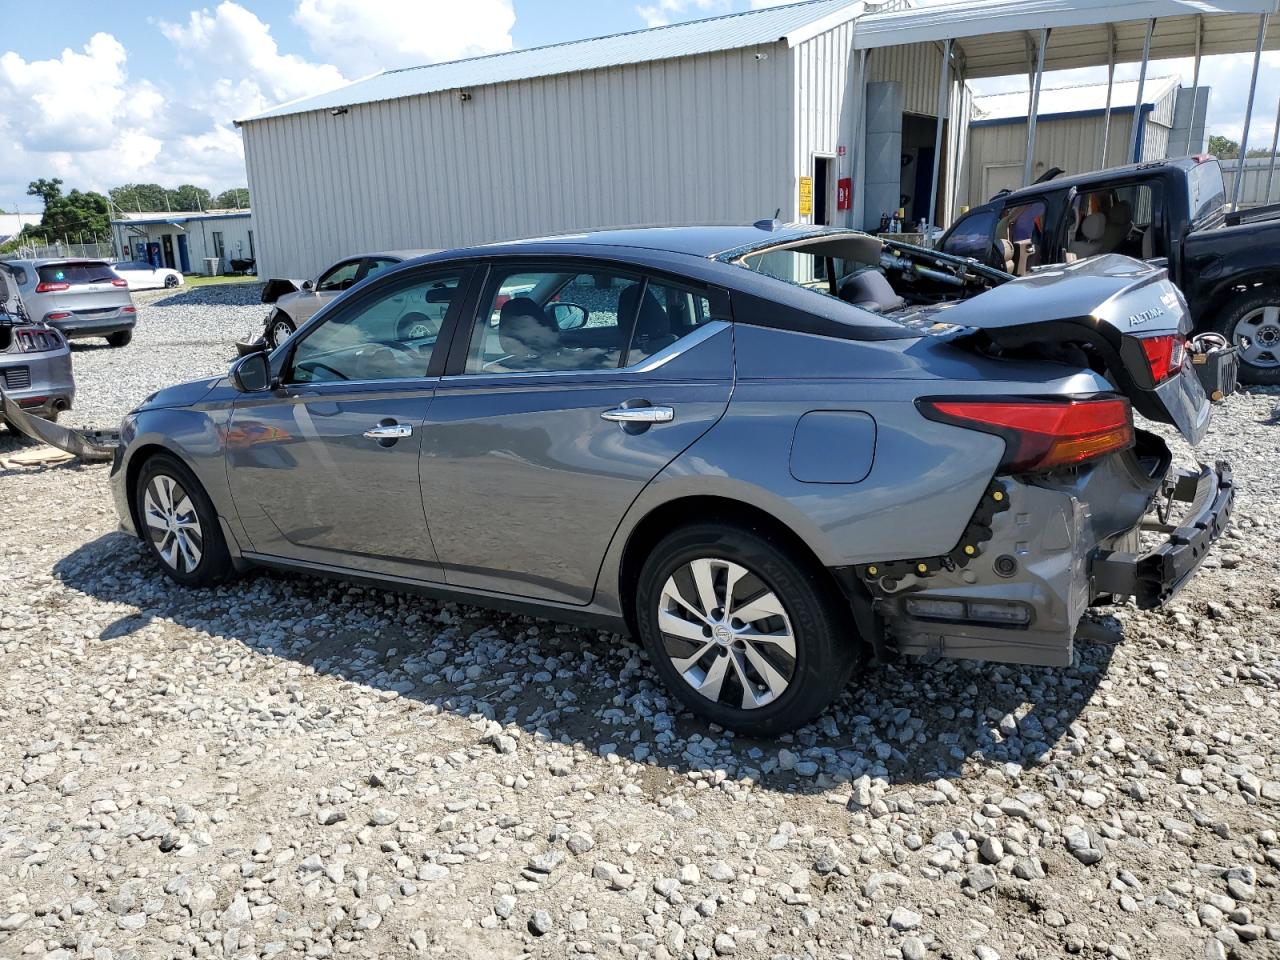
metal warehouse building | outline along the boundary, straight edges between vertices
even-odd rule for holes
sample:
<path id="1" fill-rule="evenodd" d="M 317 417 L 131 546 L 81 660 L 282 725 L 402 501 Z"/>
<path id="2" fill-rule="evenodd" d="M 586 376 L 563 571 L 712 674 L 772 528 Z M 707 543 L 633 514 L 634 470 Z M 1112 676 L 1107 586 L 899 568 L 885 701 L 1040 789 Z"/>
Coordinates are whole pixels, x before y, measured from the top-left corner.
<path id="1" fill-rule="evenodd" d="M 1210 90 L 1200 87 L 1195 106 L 1195 120 L 1188 129 L 1192 89 L 1179 86 L 1179 77 L 1160 77 L 1147 80 L 1140 112 L 1141 121 L 1135 156 L 1129 153 L 1137 90 L 1137 81 L 1115 82 L 1109 102 L 1107 83 L 1046 88 L 1041 91 L 1032 173 L 1034 179 L 1056 166 L 1068 175 L 1140 161 L 1204 152 L 1205 119 Z M 1001 189 L 1019 189 L 1024 176 L 1028 97 L 1025 91 L 973 97 L 969 133 L 968 174 L 966 206 L 983 203 Z"/>
<path id="2" fill-rule="evenodd" d="M 748 222 L 777 214 L 783 219 L 860 226 L 901 205 L 910 218 L 948 223 L 968 192 L 968 79 L 1173 56 L 1253 50 L 1260 14 L 1274 12 L 1276 0 L 982 0 L 915 9 L 901 0 L 875 5 L 856 0 L 814 0 L 690 23 L 381 74 L 241 121 L 261 276 L 307 276 L 350 252 L 455 245 L 608 226 Z"/>

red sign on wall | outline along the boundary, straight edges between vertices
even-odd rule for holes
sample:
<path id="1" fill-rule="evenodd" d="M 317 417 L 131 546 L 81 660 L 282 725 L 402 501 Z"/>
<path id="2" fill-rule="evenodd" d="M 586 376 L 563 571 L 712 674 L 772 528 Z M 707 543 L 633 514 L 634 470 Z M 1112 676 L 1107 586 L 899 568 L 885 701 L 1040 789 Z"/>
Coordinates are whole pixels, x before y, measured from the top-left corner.
<path id="1" fill-rule="evenodd" d="M 845 178 L 840 178 L 837 183 L 837 210 L 850 210 L 852 206 L 852 179 L 847 177 Z"/>

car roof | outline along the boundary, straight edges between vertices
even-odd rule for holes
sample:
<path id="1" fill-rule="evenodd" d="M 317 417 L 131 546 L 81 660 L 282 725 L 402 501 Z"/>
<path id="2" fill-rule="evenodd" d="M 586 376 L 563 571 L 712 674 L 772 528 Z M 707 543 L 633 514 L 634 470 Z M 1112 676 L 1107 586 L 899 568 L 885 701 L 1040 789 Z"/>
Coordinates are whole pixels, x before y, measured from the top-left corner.
<path id="1" fill-rule="evenodd" d="M 1147 161 L 1118 166 L 1100 170 L 1060 177 L 994 196 L 985 201 L 982 205 L 999 200 L 1017 199 L 1040 194 L 1048 190 L 1059 190 L 1082 186 L 1086 186 L 1102 181 L 1119 179 L 1136 173 L 1164 169 L 1190 169 L 1205 161 L 1193 157 L 1185 157 Z"/>
<path id="2" fill-rule="evenodd" d="M 37 268 L 44 266 L 62 264 L 74 264 L 88 263 L 108 265 L 108 261 L 102 258 L 67 257 L 65 258 L 12 259 L 1 261 L 10 264 L 29 266 Z"/>
<path id="3" fill-rule="evenodd" d="M 473 249 L 477 253 L 507 251 L 514 253 L 528 253 L 543 249 L 564 254 L 566 247 L 580 247 L 583 254 L 589 255 L 594 247 L 626 247 L 714 259 L 729 253 L 779 245 L 793 240 L 829 234 L 860 234 L 856 231 L 804 224 L 785 224 L 775 220 L 763 220 L 751 225 L 696 225 L 613 229 L 530 238 L 484 245 Z"/>

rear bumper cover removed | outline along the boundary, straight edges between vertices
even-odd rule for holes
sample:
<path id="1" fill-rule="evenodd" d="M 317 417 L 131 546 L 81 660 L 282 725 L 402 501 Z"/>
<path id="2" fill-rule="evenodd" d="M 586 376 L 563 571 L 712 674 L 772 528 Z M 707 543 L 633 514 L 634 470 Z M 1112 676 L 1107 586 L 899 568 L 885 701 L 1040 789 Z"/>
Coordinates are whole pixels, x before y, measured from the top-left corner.
<path id="1" fill-rule="evenodd" d="M 1174 478 L 1170 500 L 1191 504 L 1179 526 L 1167 528 L 1168 538 L 1156 548 L 1143 554 L 1099 550 L 1092 559 L 1091 572 L 1095 595 L 1110 594 L 1118 598 L 1133 597 L 1140 608 L 1149 610 L 1166 602 L 1186 583 L 1207 555 L 1210 547 L 1226 531 L 1234 505 L 1234 487 L 1229 463 L 1219 461 L 1214 468 L 1203 464 L 1198 471 L 1180 471 Z"/>

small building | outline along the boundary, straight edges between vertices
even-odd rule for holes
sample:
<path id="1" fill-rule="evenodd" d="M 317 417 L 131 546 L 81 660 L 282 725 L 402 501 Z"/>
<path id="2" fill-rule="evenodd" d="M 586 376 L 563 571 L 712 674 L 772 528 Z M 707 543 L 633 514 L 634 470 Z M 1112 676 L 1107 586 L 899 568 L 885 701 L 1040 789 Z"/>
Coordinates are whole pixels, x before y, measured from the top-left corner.
<path id="1" fill-rule="evenodd" d="M 231 260 L 256 260 L 255 239 L 251 211 L 243 209 L 194 212 L 126 213 L 111 221 L 112 246 L 115 256 L 122 260 L 140 260 L 186 273 L 206 273 L 206 259 L 217 258 L 216 274 L 231 270 Z"/>
<path id="2" fill-rule="evenodd" d="M 1190 111 L 1191 88 L 1181 88 L 1177 76 L 1149 77 L 1144 84 L 1136 156 L 1128 156 L 1137 95 L 1137 81 L 1116 81 L 1107 110 L 1107 83 L 1065 86 L 1041 89 L 1035 136 L 1032 180 L 1056 166 L 1069 175 L 1136 162 L 1197 153 L 1204 150 L 1204 121 L 1210 88 L 1199 87 L 1195 109 L 1198 119 L 1189 142 L 1185 122 L 1175 132 L 1175 114 L 1180 100 L 1184 111 Z M 973 96 L 969 127 L 965 206 L 981 204 L 1003 189 L 1017 189 L 1023 185 L 1026 150 L 1029 93 L 1024 91 Z"/>

